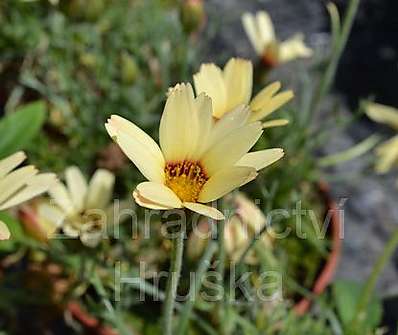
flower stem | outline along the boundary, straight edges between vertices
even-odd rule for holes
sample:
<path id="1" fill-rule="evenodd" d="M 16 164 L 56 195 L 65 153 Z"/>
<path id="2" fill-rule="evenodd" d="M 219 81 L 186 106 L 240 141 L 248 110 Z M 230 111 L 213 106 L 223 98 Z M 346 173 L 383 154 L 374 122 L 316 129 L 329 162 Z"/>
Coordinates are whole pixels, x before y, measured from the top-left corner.
<path id="1" fill-rule="evenodd" d="M 352 27 L 360 2 L 360 0 L 350 0 L 347 11 L 344 19 L 343 24 L 340 35 L 336 38 L 336 42 L 331 54 L 330 61 L 323 76 L 312 100 L 310 109 L 313 114 L 317 108 L 324 97 L 329 91 L 334 80 L 337 69 L 339 62 L 348 40 Z"/>
<path id="2" fill-rule="evenodd" d="M 352 329 L 356 329 L 361 322 L 366 318 L 366 313 L 365 311 L 372 297 L 377 281 L 377 280 L 385 266 L 391 257 L 398 245 L 398 230 L 396 230 L 391 238 L 388 242 L 383 251 L 383 252 L 377 261 L 364 287 L 363 292 L 359 301 L 358 302 L 356 310 L 356 314 L 352 322 Z"/>
<path id="3" fill-rule="evenodd" d="M 195 302 L 198 294 L 200 290 L 202 281 L 205 274 L 210 264 L 211 259 L 216 251 L 217 249 L 217 243 L 211 239 L 208 244 L 204 254 L 202 256 L 199 263 L 198 268 L 195 274 L 194 280 L 188 295 L 188 300 L 183 306 L 181 315 L 179 321 L 178 329 L 177 330 L 177 334 L 181 335 L 185 334 Z"/>
<path id="4" fill-rule="evenodd" d="M 173 240 L 173 252 L 171 260 L 170 268 L 167 285 L 165 301 L 163 307 L 163 324 L 165 335 L 172 335 L 173 333 L 172 328 L 173 314 L 175 306 L 175 302 L 177 291 L 178 284 L 180 277 L 182 262 L 183 251 L 184 237 L 185 233 L 183 228 L 179 226 L 179 230 Z"/>

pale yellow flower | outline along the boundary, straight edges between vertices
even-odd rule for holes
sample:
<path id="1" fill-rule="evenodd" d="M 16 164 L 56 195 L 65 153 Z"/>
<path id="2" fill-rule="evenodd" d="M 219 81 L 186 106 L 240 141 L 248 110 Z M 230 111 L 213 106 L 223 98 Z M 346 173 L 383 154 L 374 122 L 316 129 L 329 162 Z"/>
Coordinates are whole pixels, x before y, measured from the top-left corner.
<path id="1" fill-rule="evenodd" d="M 376 153 L 378 160 L 376 163 L 375 168 L 378 173 L 385 173 L 389 171 L 392 167 L 398 165 L 398 134 L 389 140 L 379 145 L 376 149 Z M 395 130 L 398 130 L 398 109 L 388 106 L 376 103 L 372 103 L 368 102 L 365 109 L 369 118 L 376 122 L 381 123 L 387 125 L 391 127 Z"/>
<path id="2" fill-rule="evenodd" d="M 38 174 L 38 170 L 31 165 L 15 169 L 27 158 L 24 152 L 18 152 L 1 160 L 0 161 L 0 210 L 4 210 L 16 206 L 41 194 L 47 191 L 56 180 L 56 176 L 50 173 Z M 3 222 L 0 222 L 0 240 L 9 239 L 10 235 L 8 228 Z"/>
<path id="3" fill-rule="evenodd" d="M 303 35 L 299 33 L 285 41 L 281 42 L 277 40 L 272 21 L 269 15 L 266 11 L 259 11 L 254 15 L 250 13 L 244 13 L 242 16 L 242 23 L 245 31 L 255 51 L 259 57 L 263 58 L 267 65 L 274 66 L 278 64 L 288 62 L 298 58 L 307 58 L 313 56 L 313 51 L 305 45 Z"/>
<path id="4" fill-rule="evenodd" d="M 212 99 L 213 109 L 213 115 L 217 120 L 226 114 L 243 105 L 248 105 L 250 109 L 249 121 L 259 121 L 269 116 L 279 108 L 293 98 L 294 94 L 291 90 L 280 93 L 276 93 L 282 88 L 280 82 L 275 82 L 265 87 L 251 100 L 253 81 L 253 66 L 251 62 L 247 60 L 236 58 L 231 58 L 227 63 L 223 70 L 212 63 L 201 65 L 199 72 L 194 75 L 194 79 L 195 89 L 197 94 L 204 92 Z M 264 123 L 262 127 L 270 127 L 288 124 L 288 120 L 282 119 L 269 121 Z"/>
<path id="5" fill-rule="evenodd" d="M 37 211 L 39 219 L 41 225 L 45 227 L 48 234 L 54 233 L 57 229 L 62 228 L 65 235 L 74 238 L 79 237 L 82 243 L 87 246 L 92 247 L 96 246 L 104 235 L 108 224 L 113 224 L 110 219 L 112 216 L 113 205 L 111 202 L 113 191 L 115 176 L 110 172 L 103 169 L 96 170 L 89 183 L 83 175 L 79 168 L 73 166 L 66 169 L 65 174 L 66 185 L 60 182 L 49 190 L 50 200 L 42 202 L 37 206 Z"/>
<path id="6" fill-rule="evenodd" d="M 257 171 L 283 157 L 283 149 L 272 149 L 248 153 L 250 149 L 257 141 L 262 133 L 261 122 L 247 123 L 249 111 L 243 107 L 215 122 L 212 117 L 211 99 L 202 93 L 195 98 L 191 84 L 178 84 L 169 94 L 162 116 L 159 130 L 160 146 L 149 136 L 134 124 L 114 114 L 105 125 L 110 135 L 148 180 L 138 185 L 133 194 L 136 202 L 141 206 L 153 209 L 187 208 L 195 212 L 217 219 L 223 219 L 223 214 L 216 209 L 205 204 L 213 201 L 256 178 Z"/>

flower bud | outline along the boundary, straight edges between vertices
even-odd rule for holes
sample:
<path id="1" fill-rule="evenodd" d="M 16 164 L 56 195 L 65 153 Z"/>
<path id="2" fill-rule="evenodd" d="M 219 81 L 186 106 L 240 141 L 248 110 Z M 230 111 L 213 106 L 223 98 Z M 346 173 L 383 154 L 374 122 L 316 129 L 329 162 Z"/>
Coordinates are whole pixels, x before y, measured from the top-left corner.
<path id="1" fill-rule="evenodd" d="M 204 6 L 202 0 L 184 0 L 180 7 L 180 19 L 184 29 L 188 34 L 198 31 L 204 24 L 206 16 Z"/>
<path id="2" fill-rule="evenodd" d="M 121 56 L 121 78 L 123 83 L 127 85 L 130 85 L 134 83 L 138 75 L 138 67 L 136 62 L 134 58 L 126 52 L 123 52 Z"/>

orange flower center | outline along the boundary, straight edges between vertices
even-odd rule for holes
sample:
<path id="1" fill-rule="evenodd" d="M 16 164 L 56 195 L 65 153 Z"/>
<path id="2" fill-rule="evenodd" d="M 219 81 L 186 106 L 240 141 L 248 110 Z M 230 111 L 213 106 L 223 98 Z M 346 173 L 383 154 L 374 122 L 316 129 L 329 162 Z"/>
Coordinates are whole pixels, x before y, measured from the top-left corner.
<path id="1" fill-rule="evenodd" d="M 166 182 L 166 186 L 173 190 L 175 194 L 179 197 L 181 201 L 186 202 L 196 202 L 203 187 L 209 178 L 206 174 L 204 169 L 199 162 L 195 161 L 184 161 L 180 162 L 173 162 L 167 163 L 165 168 Z"/>

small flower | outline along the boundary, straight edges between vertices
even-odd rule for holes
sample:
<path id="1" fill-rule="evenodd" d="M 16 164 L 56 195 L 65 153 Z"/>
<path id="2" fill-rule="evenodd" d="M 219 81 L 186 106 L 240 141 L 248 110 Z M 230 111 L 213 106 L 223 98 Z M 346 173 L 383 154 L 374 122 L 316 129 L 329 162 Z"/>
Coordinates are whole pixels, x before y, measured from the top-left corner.
<path id="1" fill-rule="evenodd" d="M 293 92 L 289 90 L 281 93 L 277 93 L 281 87 L 280 82 L 275 82 L 262 89 L 251 101 L 253 81 L 253 66 L 251 62 L 247 60 L 236 58 L 231 58 L 227 63 L 223 70 L 214 64 L 202 64 L 199 72 L 194 75 L 194 81 L 196 93 L 199 94 L 203 92 L 210 96 L 213 106 L 213 116 L 218 119 L 242 105 L 249 105 L 250 109 L 249 121 L 258 121 L 267 117 L 294 97 Z M 289 120 L 281 119 L 264 122 L 263 127 L 278 126 L 287 124 Z"/>
<path id="2" fill-rule="evenodd" d="M 24 152 L 18 152 L 1 160 L 0 161 L 0 188 L 1 192 L 0 197 L 0 210 L 4 210 L 16 206 L 45 192 L 52 186 L 56 180 L 55 174 L 50 173 L 38 174 L 38 170 L 34 166 L 30 165 L 15 169 L 27 158 Z M 8 228 L 3 222 L 0 222 L 0 240 L 9 239 L 10 235 Z"/>
<path id="3" fill-rule="evenodd" d="M 113 207 L 111 203 L 115 177 L 111 172 L 101 169 L 96 170 L 89 183 L 86 180 L 79 168 L 73 166 L 66 169 L 65 173 L 66 185 L 60 182 L 50 189 L 49 194 L 52 200 L 40 203 L 37 207 L 37 214 L 42 225 L 54 227 L 53 231 L 61 227 L 64 233 L 71 238 L 79 238 L 84 245 L 91 247 L 97 246 L 100 241 L 107 226 L 107 222 L 111 222 L 110 218 L 113 212 Z"/>
<path id="4" fill-rule="evenodd" d="M 392 167 L 398 165 L 398 134 L 389 140 L 379 145 L 376 149 L 376 154 L 378 157 L 375 168 L 378 173 L 386 173 L 391 170 Z M 370 102 L 366 104 L 365 109 L 367 116 L 374 121 L 380 123 L 385 124 L 391 127 L 395 130 L 398 130 L 398 109 L 380 104 L 376 103 L 370 103 Z"/>
<path id="5" fill-rule="evenodd" d="M 313 51 L 304 44 L 304 36 L 301 34 L 297 34 L 285 41 L 279 42 L 276 38 L 272 21 L 268 13 L 264 11 L 259 11 L 254 15 L 250 13 L 244 13 L 242 16 L 242 23 L 245 31 L 257 55 L 262 58 L 266 65 L 273 67 L 279 64 L 288 62 L 298 58 L 307 58 L 313 56 Z"/>
<path id="6" fill-rule="evenodd" d="M 191 84 L 178 84 L 169 94 L 161 120 L 159 130 L 160 146 L 149 136 L 134 124 L 114 114 L 105 125 L 109 134 L 149 181 L 139 184 L 133 193 L 136 202 L 143 207 L 164 210 L 184 207 L 217 220 L 224 219 L 223 214 L 216 209 L 205 204 L 213 201 L 256 178 L 257 171 L 271 164 L 283 156 L 283 149 L 272 149 L 247 153 L 262 135 L 261 122 L 247 123 L 248 109 L 241 108 L 215 122 L 212 117 L 211 99 L 202 93 L 195 98 Z"/>

